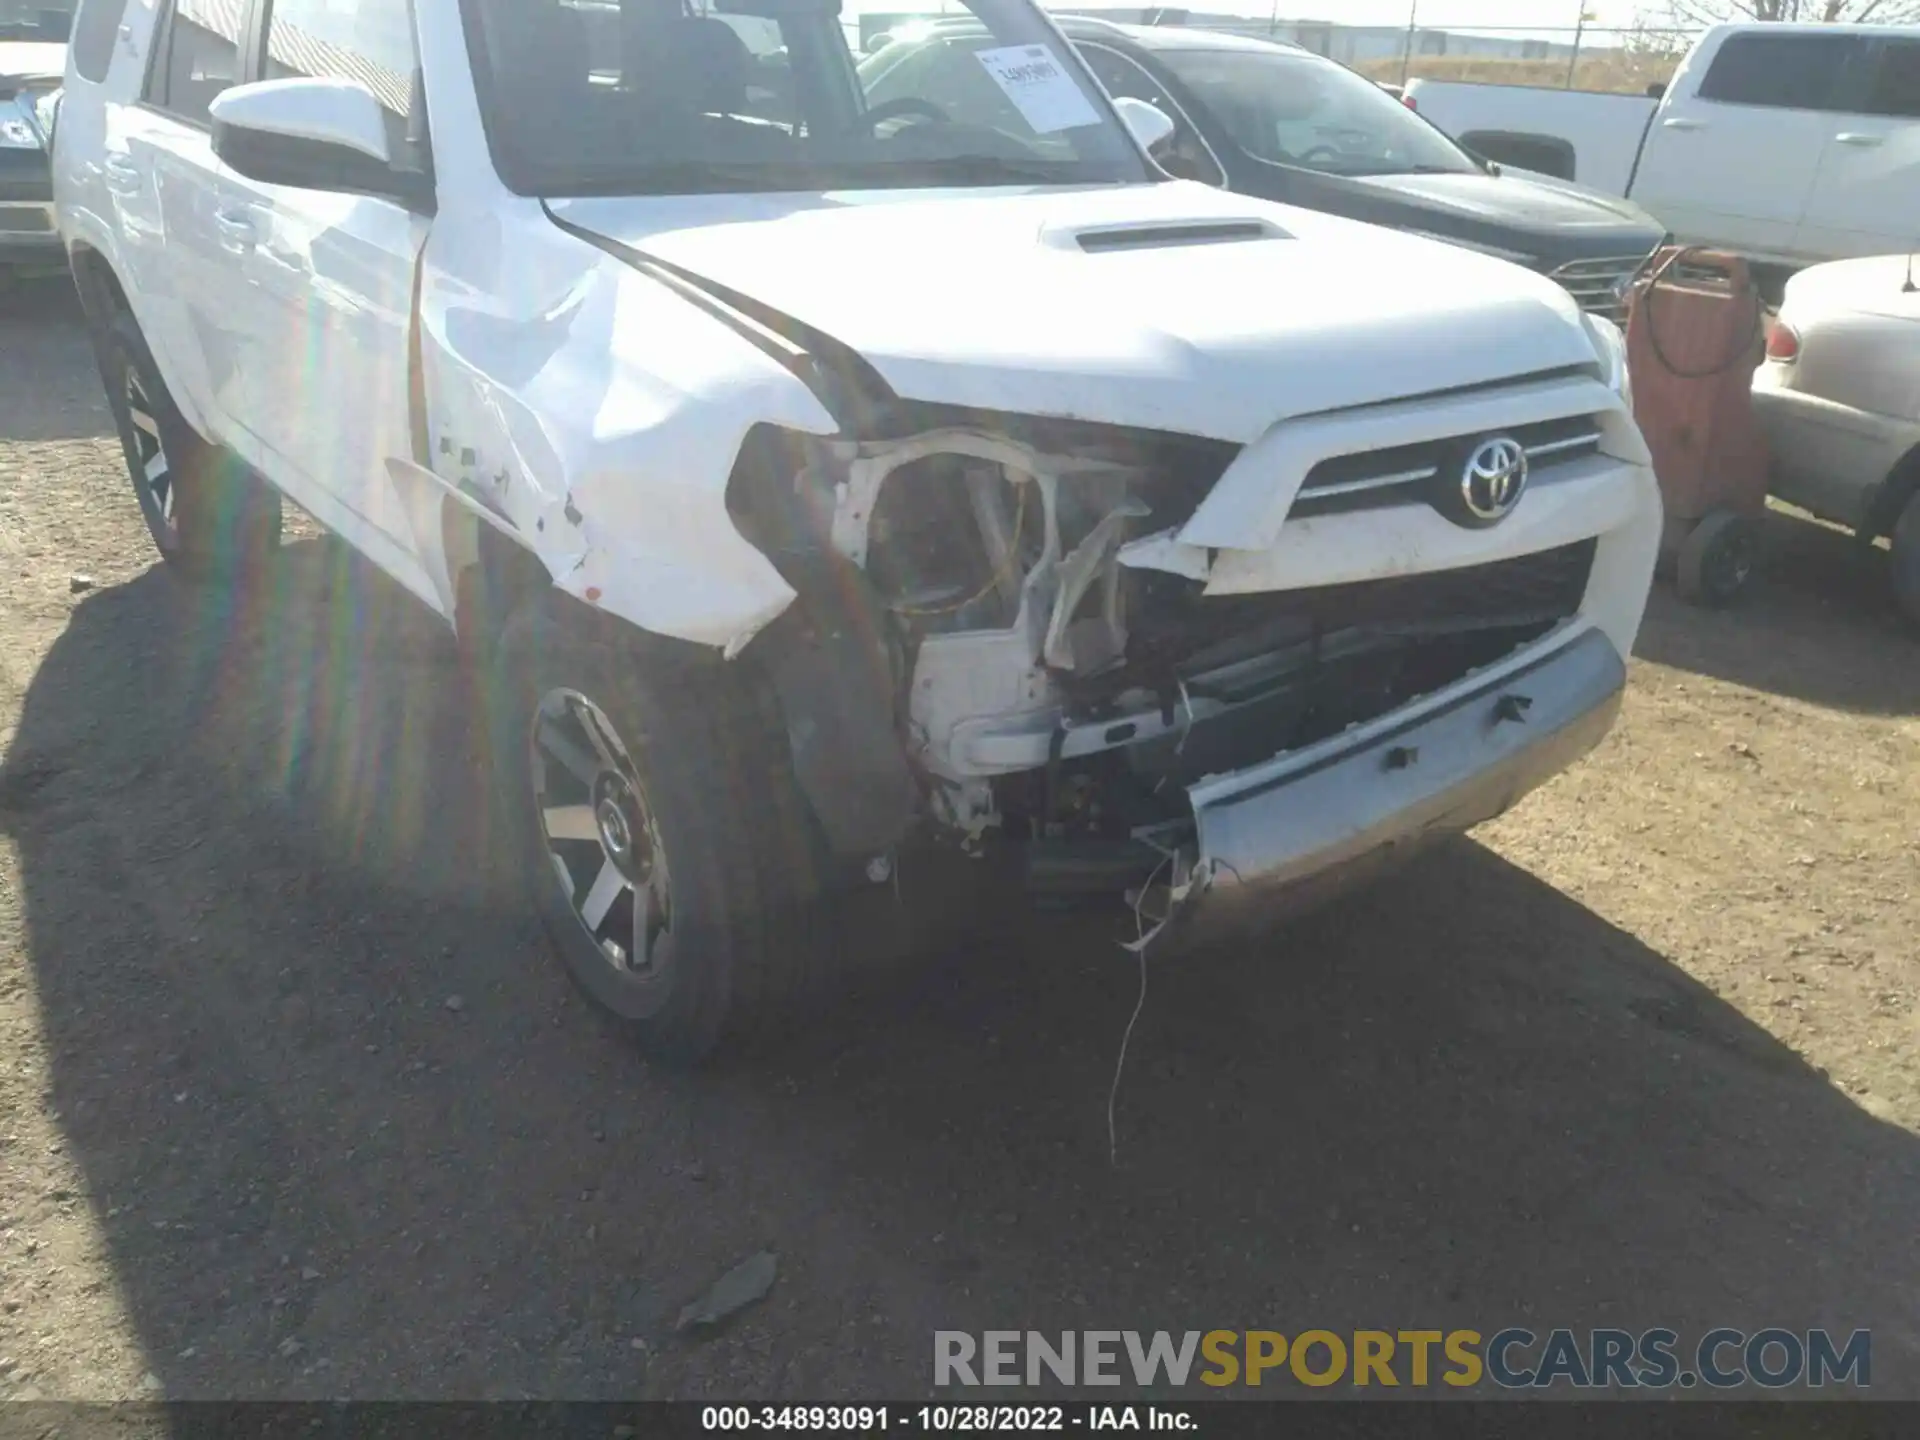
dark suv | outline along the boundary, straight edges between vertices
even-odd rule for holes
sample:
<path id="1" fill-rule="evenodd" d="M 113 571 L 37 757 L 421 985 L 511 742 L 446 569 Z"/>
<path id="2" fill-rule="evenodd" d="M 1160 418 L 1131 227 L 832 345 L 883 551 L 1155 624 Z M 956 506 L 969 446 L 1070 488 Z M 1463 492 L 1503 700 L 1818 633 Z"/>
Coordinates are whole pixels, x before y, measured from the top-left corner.
<path id="1" fill-rule="evenodd" d="M 1664 237 L 1663 227 L 1636 206 L 1552 177 L 1495 165 L 1472 155 L 1376 84 L 1333 61 L 1291 44 L 1189 28 L 1122 25 L 1085 17 L 1055 17 L 1112 96 L 1146 100 L 1174 120 L 1176 128 L 1154 153 L 1167 172 L 1258 197 L 1423 234 L 1507 258 L 1556 278 L 1588 309 L 1621 322 L 1627 284 Z M 882 104 L 905 86 L 924 96 L 944 83 L 973 89 L 985 80 L 971 53 L 986 41 L 976 25 L 936 21 L 895 31 L 863 59 L 859 70 L 871 104 Z"/>

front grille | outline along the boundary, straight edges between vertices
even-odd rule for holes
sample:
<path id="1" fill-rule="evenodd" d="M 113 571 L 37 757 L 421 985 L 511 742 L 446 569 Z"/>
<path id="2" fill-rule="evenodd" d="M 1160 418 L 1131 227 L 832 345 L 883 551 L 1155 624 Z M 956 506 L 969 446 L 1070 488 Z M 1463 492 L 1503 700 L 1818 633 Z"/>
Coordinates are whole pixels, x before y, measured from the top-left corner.
<path id="1" fill-rule="evenodd" d="M 1330 458 L 1317 464 L 1308 474 L 1288 515 L 1291 519 L 1400 505 L 1422 500 L 1439 505 L 1444 499 L 1440 487 L 1452 487 L 1474 446 L 1487 437 L 1484 432 Z M 1576 416 L 1515 427 L 1505 432 L 1527 449 L 1529 476 L 1536 480 L 1560 466 L 1597 454 L 1602 437 L 1598 417 Z"/>
<path id="2" fill-rule="evenodd" d="M 1632 256 L 1575 261 L 1550 272 L 1550 277 L 1566 289 L 1582 309 L 1623 325 L 1626 319 L 1625 285 L 1645 263 L 1646 256 Z"/>
<path id="3" fill-rule="evenodd" d="M 1576 613 L 1585 593 L 1597 542 L 1589 540 L 1525 556 L 1481 565 L 1324 587 L 1241 596 L 1199 597 L 1204 629 L 1223 636 L 1278 618 L 1298 618 L 1323 636 L 1354 628 L 1495 623 L 1519 625 L 1561 621 Z"/>
<path id="4" fill-rule="evenodd" d="M 1482 565 L 1331 586 L 1236 596 L 1206 596 L 1201 584 L 1158 572 L 1128 570 L 1123 579 L 1129 634 L 1126 665 L 1068 686 L 1080 700 L 1095 703 L 1141 683 L 1156 688 L 1298 646 L 1311 646 L 1357 630 L 1435 636 L 1451 632 L 1485 632 L 1510 649 L 1577 613 L 1587 588 L 1597 542 L 1590 540 Z"/>
<path id="5" fill-rule="evenodd" d="M 1185 782 L 1327 737 L 1439 690 L 1535 641 L 1578 612 L 1591 572 L 1597 542 L 1589 540 L 1535 554 L 1461 569 L 1296 591 L 1208 598 L 1165 575 L 1136 575 L 1143 585 L 1129 595 L 1130 634 L 1126 666 L 1083 680 L 1065 681 L 1076 723 L 1098 723 L 1119 713 L 1113 702 L 1141 686 L 1158 695 L 1168 716 L 1184 695 L 1230 701 L 1240 708 L 1194 729 L 1190 738 L 1171 736 L 1131 750 L 1129 763 L 1144 774 L 1162 766 Z"/>

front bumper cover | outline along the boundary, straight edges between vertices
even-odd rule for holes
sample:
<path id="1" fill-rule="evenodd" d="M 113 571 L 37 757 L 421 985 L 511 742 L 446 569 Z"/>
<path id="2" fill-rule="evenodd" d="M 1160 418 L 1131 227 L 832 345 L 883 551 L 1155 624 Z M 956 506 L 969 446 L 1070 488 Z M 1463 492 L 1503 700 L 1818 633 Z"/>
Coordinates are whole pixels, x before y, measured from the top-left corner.
<path id="1" fill-rule="evenodd" d="M 1220 939 L 1286 909 L 1306 907 L 1405 857 L 1421 844 L 1494 818 L 1598 744 L 1618 715 L 1626 680 L 1625 663 L 1605 634 L 1589 628 L 1567 639 L 1540 641 L 1540 652 L 1512 668 L 1472 680 L 1370 725 L 1244 770 L 1203 780 L 1189 789 L 1197 833 L 1196 882 L 1173 918 L 1168 937 L 1184 946 Z"/>

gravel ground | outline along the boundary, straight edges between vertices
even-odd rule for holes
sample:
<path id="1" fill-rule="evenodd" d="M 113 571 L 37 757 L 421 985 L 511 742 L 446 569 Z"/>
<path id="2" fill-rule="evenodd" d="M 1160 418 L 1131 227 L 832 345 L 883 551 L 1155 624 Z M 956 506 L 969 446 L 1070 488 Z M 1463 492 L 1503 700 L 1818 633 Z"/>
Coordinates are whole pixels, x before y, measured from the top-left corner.
<path id="1" fill-rule="evenodd" d="M 312 533 L 293 535 L 269 590 L 216 601 L 188 594 L 154 567 L 71 305 L 56 286 L 0 297 L 0 1395 L 16 1397 L 907 1397 L 927 1393 L 935 1328 L 1183 1328 L 1872 1326 L 1876 1393 L 1920 1396 L 1920 842 L 1920 655 L 1843 539 L 1800 518 L 1775 516 L 1767 572 L 1749 605 L 1708 616 L 1656 595 L 1620 726 L 1598 754 L 1505 819 L 1389 881 L 1243 949 L 1156 967 L 1120 1098 L 1118 1165 L 1107 1156 L 1107 1084 L 1139 979 L 1132 960 L 1085 920 L 976 917 L 928 957 L 901 961 L 769 1056 L 690 1079 L 653 1072 L 585 1014 L 505 890 L 464 713 L 466 682 L 433 622 Z M 765 1247 L 780 1257 L 772 1294 L 710 1340 L 676 1340 L 677 1310 L 736 1261 Z"/>

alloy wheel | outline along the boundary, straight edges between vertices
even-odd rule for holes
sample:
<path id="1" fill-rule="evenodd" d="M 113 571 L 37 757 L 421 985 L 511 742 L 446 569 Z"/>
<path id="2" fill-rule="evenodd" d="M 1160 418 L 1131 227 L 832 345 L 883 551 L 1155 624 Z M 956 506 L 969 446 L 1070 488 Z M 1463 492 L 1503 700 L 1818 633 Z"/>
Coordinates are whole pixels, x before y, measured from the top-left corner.
<path id="1" fill-rule="evenodd" d="M 175 489 L 173 472 L 153 403 L 137 370 L 130 365 L 126 370 L 125 396 L 129 417 L 133 427 L 136 461 L 134 481 L 150 504 L 151 512 L 170 535 L 177 538 L 178 528 L 175 516 Z"/>
<path id="2" fill-rule="evenodd" d="M 657 826 L 630 755 L 604 712 L 576 690 L 551 690 L 540 699 L 530 737 L 531 780 L 544 848 L 553 876 L 575 917 L 610 966 L 623 974 L 650 978 L 659 974 L 665 963 L 663 943 L 671 932 L 671 887 Z"/>

